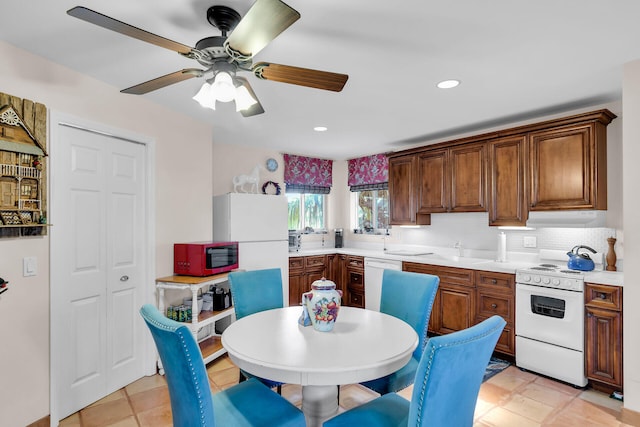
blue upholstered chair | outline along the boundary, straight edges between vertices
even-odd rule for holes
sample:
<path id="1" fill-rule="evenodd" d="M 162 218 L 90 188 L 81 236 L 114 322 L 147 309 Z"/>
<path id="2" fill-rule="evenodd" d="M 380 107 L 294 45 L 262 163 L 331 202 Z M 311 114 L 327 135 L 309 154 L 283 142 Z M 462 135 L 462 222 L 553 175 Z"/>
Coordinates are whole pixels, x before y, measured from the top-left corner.
<path id="1" fill-rule="evenodd" d="M 414 379 L 416 370 L 427 339 L 427 328 L 439 281 L 439 277 L 433 275 L 391 270 L 384 270 L 383 274 L 380 307 L 380 311 L 403 320 L 414 328 L 419 338 L 419 343 L 407 365 L 394 373 L 378 379 L 361 383 L 365 386 L 383 395 L 389 393 L 398 391 L 412 384 Z"/>
<path id="2" fill-rule="evenodd" d="M 233 302 L 237 319 L 259 312 L 271 309 L 283 307 L 283 291 L 281 270 L 277 268 L 268 269 L 232 272 L 228 274 L 228 278 L 230 285 Z M 270 388 L 276 387 L 278 394 L 281 394 L 281 387 L 282 383 L 262 378 L 257 378 L 264 384 Z M 239 381 L 241 382 L 248 378 L 254 377 L 250 374 L 241 370 Z"/>
<path id="3" fill-rule="evenodd" d="M 212 395 L 206 369 L 198 346 L 189 328 L 183 324 L 167 318 L 160 313 L 155 306 L 148 304 L 142 307 L 140 312 L 150 330 L 162 362 L 169 390 L 174 427 L 255 426 L 305 426 L 305 420 L 302 412 L 289 402 L 254 379 L 244 382 Z"/>
<path id="4" fill-rule="evenodd" d="M 471 427 L 478 395 L 485 371 L 498 339 L 506 323 L 500 316 L 494 316 L 478 324 L 467 329 L 429 339 L 417 369 L 410 402 L 395 393 L 387 394 L 343 413 L 325 422 L 323 427 L 356 426 L 374 427 L 378 426 L 455 427 Z"/>

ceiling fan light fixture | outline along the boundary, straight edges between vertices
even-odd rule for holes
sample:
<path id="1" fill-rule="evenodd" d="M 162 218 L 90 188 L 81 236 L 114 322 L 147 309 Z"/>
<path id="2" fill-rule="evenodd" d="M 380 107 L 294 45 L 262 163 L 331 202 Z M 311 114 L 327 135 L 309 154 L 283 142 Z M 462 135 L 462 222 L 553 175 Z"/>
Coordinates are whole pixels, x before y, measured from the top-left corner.
<path id="1" fill-rule="evenodd" d="M 213 95 L 211 89 L 211 84 L 206 81 L 202 86 L 198 92 L 192 99 L 198 102 L 201 106 L 205 108 L 209 108 L 215 110 L 215 106 L 216 100 Z"/>
<path id="2" fill-rule="evenodd" d="M 235 99 L 236 93 L 236 89 L 233 83 L 232 78 L 230 74 L 224 71 L 219 71 L 215 76 L 213 84 L 211 84 L 211 88 L 210 92 L 214 99 L 223 102 L 229 102 Z"/>
<path id="3" fill-rule="evenodd" d="M 241 85 L 236 88 L 235 103 L 237 112 L 248 109 L 254 105 L 257 104 L 257 100 L 253 98 L 245 86 Z"/>

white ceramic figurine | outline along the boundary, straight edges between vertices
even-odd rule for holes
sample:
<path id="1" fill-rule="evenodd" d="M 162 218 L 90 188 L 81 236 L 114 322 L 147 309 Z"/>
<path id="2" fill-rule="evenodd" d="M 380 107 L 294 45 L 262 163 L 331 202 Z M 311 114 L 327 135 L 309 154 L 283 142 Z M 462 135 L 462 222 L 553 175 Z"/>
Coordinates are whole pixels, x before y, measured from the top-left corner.
<path id="1" fill-rule="evenodd" d="M 234 192 L 239 192 L 238 189 L 239 188 L 241 192 L 248 193 L 246 192 L 258 194 L 259 173 L 262 166 L 257 164 L 252 170 L 251 174 L 245 175 L 238 175 L 233 177 Z M 249 191 L 246 191 L 244 187 L 246 183 L 249 184 Z"/>

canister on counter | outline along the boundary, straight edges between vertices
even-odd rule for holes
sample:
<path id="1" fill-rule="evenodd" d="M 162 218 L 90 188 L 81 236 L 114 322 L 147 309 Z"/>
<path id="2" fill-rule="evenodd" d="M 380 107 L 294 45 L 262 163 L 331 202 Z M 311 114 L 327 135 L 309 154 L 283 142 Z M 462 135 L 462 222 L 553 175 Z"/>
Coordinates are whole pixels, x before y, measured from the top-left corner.
<path id="1" fill-rule="evenodd" d="M 342 228 L 338 228 L 336 229 L 335 230 L 335 248 L 342 248 L 343 246 L 343 230 Z"/>

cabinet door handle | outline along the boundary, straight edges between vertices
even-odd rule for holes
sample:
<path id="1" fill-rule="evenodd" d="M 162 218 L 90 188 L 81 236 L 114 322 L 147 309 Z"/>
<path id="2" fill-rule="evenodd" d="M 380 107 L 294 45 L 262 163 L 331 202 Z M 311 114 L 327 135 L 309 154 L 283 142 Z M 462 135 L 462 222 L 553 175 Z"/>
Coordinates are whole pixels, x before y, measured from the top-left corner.
<path id="1" fill-rule="evenodd" d="M 491 280 L 492 284 L 497 284 L 497 280 L 495 279 L 493 279 Z"/>
<path id="2" fill-rule="evenodd" d="M 124 275 L 120 277 L 120 281 L 125 282 L 129 280 L 129 277 L 126 275 Z"/>
<path id="3" fill-rule="evenodd" d="M 496 303 L 492 303 L 491 306 L 491 308 L 495 309 L 497 308 L 497 304 Z"/>
<path id="4" fill-rule="evenodd" d="M 600 293 L 599 298 L 603 300 L 606 299 L 606 294 L 604 293 Z"/>

